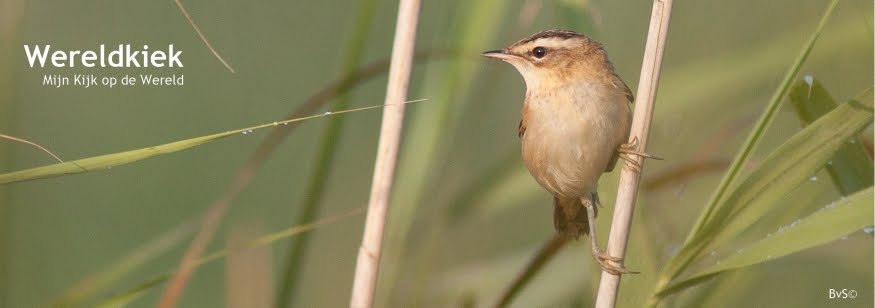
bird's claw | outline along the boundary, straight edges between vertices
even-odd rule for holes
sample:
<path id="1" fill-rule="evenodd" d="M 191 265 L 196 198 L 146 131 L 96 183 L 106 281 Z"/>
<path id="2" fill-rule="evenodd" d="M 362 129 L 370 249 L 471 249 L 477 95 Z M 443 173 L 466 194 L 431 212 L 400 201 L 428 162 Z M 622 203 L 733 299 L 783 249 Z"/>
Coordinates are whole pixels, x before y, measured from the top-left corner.
<path id="1" fill-rule="evenodd" d="M 628 143 L 622 144 L 618 150 L 619 156 L 621 158 L 627 162 L 629 167 L 635 171 L 639 173 L 641 169 L 641 165 L 632 155 L 640 156 L 641 157 L 659 160 L 664 160 L 661 158 L 638 150 L 638 138 L 634 136 L 633 140 Z"/>
<path id="2" fill-rule="evenodd" d="M 603 252 L 597 251 L 593 251 L 593 255 L 595 259 L 602 269 L 604 271 L 613 275 L 632 274 L 638 274 L 639 272 L 627 270 L 622 264 L 623 258 L 611 256 Z M 617 265 L 611 263 L 613 263 L 619 264 Z"/>

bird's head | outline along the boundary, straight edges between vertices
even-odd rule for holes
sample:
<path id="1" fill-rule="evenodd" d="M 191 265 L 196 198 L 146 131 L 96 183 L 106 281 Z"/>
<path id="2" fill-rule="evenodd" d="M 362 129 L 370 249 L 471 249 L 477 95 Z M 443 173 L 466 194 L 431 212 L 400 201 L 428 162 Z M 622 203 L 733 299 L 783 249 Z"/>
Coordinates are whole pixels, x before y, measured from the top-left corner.
<path id="1" fill-rule="evenodd" d="M 488 51 L 481 54 L 486 57 L 498 59 L 511 64 L 518 70 L 523 77 L 529 89 L 542 88 L 548 88 L 562 85 L 572 80 L 605 78 L 607 74 L 614 74 L 613 68 L 607 57 L 602 45 L 584 35 L 569 30 L 547 30 L 535 34 L 519 41 L 504 49 Z"/>

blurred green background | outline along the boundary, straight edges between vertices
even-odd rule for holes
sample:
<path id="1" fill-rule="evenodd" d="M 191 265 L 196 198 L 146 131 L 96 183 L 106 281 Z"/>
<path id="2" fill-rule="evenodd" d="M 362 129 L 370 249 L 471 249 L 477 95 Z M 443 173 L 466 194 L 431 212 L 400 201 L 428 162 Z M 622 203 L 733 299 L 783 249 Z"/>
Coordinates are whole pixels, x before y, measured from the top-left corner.
<path id="1" fill-rule="evenodd" d="M 201 28 L 238 73 L 228 72 L 204 45 L 172 1 L 0 1 L 0 132 L 41 143 L 66 160 L 124 151 L 279 120 L 311 94 L 341 75 L 360 6 L 354 1 L 182 1 Z M 548 196 L 528 175 L 521 164 L 516 128 L 526 86 L 511 66 L 477 58 L 480 51 L 503 47 L 531 33 L 554 27 L 582 31 L 604 44 L 619 74 L 635 90 L 651 7 L 648 1 L 526 1 L 423 1 L 417 49 L 459 51 L 459 56 L 432 59 L 414 69 L 409 99 L 430 99 L 409 106 L 392 216 L 403 222 L 390 226 L 377 306 L 488 306 L 524 262 L 553 232 Z M 789 65 L 818 22 L 828 1 L 706 1 L 675 2 L 649 150 L 666 160 L 647 162 L 631 240 L 651 247 L 656 265 L 675 252 Z M 107 170 L 0 186 L 0 307 L 28 307 L 51 304 L 77 282 L 100 271 L 162 233 L 197 217 L 228 187 L 238 169 L 268 132 L 264 130 Z M 873 307 L 873 239 L 861 230 L 842 240 L 729 274 L 682 296 L 692 296 L 716 283 L 722 288 L 712 300 L 722 306 Z M 249 187 L 238 196 L 208 250 L 224 249 L 234 234 L 262 234 L 292 227 L 299 218 L 328 117 L 302 123 L 269 159 Z M 800 73 L 817 77 L 840 103 L 873 85 L 872 1 L 842 0 Z M 292 305 L 296 307 L 339 307 L 347 304 L 364 219 L 361 215 L 313 230 Z M 317 217 L 327 217 L 366 205 L 379 130 L 379 110 L 347 114 Z M 235 277 L 231 258 L 200 266 L 185 290 L 180 307 L 240 306 L 234 291 L 257 285 L 253 298 L 273 300 L 286 262 L 288 241 L 280 241 L 250 259 L 255 269 Z M 58 49 L 89 49 L 126 43 L 156 48 L 172 44 L 182 52 L 183 69 L 28 68 L 22 44 L 49 44 Z M 590 302 L 592 283 L 587 243 L 580 241 L 564 252 L 516 299 L 519 307 L 561 307 Z M 55 73 L 134 74 L 185 74 L 185 85 L 176 87 L 54 88 L 41 85 L 42 75 Z M 176 267 L 189 240 L 189 236 L 167 252 L 153 256 L 86 302 L 92 305 Z M 379 0 L 361 54 L 362 65 L 390 56 L 397 1 Z M 54 163 L 50 157 L 27 145 L 0 140 L 0 169 L 3 173 Z M 792 108 L 785 106 L 752 159 L 754 163 L 802 127 Z M 838 192 L 828 180 L 803 183 L 784 202 L 808 202 L 818 208 L 837 198 Z M 648 296 L 651 289 L 629 290 L 660 268 L 644 268 L 633 253 L 627 262 L 644 274 L 625 277 L 619 304 L 634 308 L 644 300 L 621 297 Z M 382 104 L 386 78 L 380 75 L 349 92 L 352 107 Z M 616 173 L 603 176 L 600 188 L 605 206 L 598 224 L 606 235 L 616 188 Z M 855 289 L 861 294 L 855 300 L 829 300 L 828 289 Z M 708 162 L 688 176 L 666 180 L 662 176 L 697 162 Z M 130 306 L 153 306 L 164 287 L 158 285 Z M 760 226 L 738 242 L 760 238 L 774 226 Z M 871 126 L 863 135 L 871 141 Z M 684 306 L 680 299 L 669 306 Z"/>

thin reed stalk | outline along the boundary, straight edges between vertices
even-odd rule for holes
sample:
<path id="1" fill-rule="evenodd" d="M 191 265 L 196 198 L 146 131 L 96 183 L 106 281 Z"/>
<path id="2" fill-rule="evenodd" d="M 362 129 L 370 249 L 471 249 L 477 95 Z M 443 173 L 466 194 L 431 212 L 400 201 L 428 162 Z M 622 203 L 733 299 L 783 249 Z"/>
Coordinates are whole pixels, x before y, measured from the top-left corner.
<path id="1" fill-rule="evenodd" d="M 390 198 L 402 128 L 405 106 L 399 103 L 406 100 L 411 72 L 420 4 L 420 0 L 400 0 L 385 102 L 389 105 L 384 110 L 367 216 L 361 247 L 359 251 L 350 302 L 350 307 L 365 308 L 373 305 L 378 275 L 382 241 L 388 209 L 388 202 Z"/>
<path id="2" fill-rule="evenodd" d="M 644 152 L 646 148 L 660 74 L 662 61 L 672 6 L 672 0 L 654 0 L 651 21 L 644 53 L 631 131 L 629 138 L 630 142 L 637 142 L 639 151 Z M 607 253 L 611 256 L 624 258 L 631 224 L 635 201 L 641 176 L 641 169 L 627 162 L 620 173 L 619 186 L 607 249 Z M 601 278 L 595 307 L 600 308 L 614 307 L 618 292 L 621 275 L 616 275 L 603 271 Z M 638 156 L 632 156 L 638 165 L 643 167 L 644 157 Z"/>

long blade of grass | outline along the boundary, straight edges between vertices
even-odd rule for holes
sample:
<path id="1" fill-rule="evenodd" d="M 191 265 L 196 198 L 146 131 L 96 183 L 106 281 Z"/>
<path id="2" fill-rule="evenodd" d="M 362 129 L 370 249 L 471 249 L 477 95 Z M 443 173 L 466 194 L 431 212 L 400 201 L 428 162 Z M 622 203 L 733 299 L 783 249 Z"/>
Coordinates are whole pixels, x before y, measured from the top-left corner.
<path id="1" fill-rule="evenodd" d="M 799 71 L 802 65 L 806 60 L 838 2 L 838 0 L 833 0 L 826 9 L 818 25 L 785 75 L 784 79 L 771 98 L 762 115 L 738 153 L 726 174 L 723 178 L 692 228 L 683 246 L 677 255 L 671 259 L 665 267 L 655 289 L 657 292 L 663 288 L 690 264 L 703 248 L 707 238 L 711 235 L 700 230 L 705 226 L 713 221 L 715 211 L 719 202 L 723 200 L 729 187 L 741 173 L 741 169 L 745 164 L 774 118 L 782 100 Z"/>
<path id="2" fill-rule="evenodd" d="M 114 167 L 127 164 L 155 156 L 179 151 L 238 134 L 249 134 L 256 130 L 330 116 L 385 107 L 385 105 L 375 105 L 366 107 L 344 110 L 280 121 L 198 137 L 140 149 L 98 156 L 39 167 L 8 173 L 0 174 L 0 184 L 4 184 L 86 172 L 105 170 Z M 423 101 L 416 100 L 401 103 L 405 104 Z"/>
<path id="3" fill-rule="evenodd" d="M 774 204 L 799 184 L 805 181 L 816 171 L 821 168 L 832 155 L 853 136 L 870 124 L 873 118 L 872 102 L 866 105 L 853 100 L 841 105 L 792 137 L 767 157 L 762 164 L 749 175 L 727 198 L 715 214 L 718 221 L 708 225 L 704 230 L 713 235 L 706 240 L 696 244 L 704 247 L 718 247 L 747 228 L 772 208 Z M 695 281 L 687 281 L 684 286 L 691 286 L 696 282 L 700 282 L 707 277 L 701 276 Z M 655 295 L 661 297 L 672 293 L 660 288 Z"/>
<path id="4" fill-rule="evenodd" d="M 336 157 L 336 151 L 343 125 L 343 118 L 334 118 L 328 121 L 318 152 L 313 173 L 310 180 L 300 214 L 295 220 L 297 225 L 314 219 L 319 210 L 324 192 L 324 188 Z M 284 274 L 281 278 L 281 283 L 274 303 L 275 307 L 290 307 L 300 279 L 301 269 L 307 250 L 310 234 L 306 233 L 293 240 L 288 250 Z M 343 75 L 353 74 L 360 64 L 370 29 L 374 19 L 377 0 L 361 0 L 359 4 L 353 30 L 345 58 Z M 350 97 L 346 94 L 342 94 L 331 107 L 332 110 L 342 110 L 349 107 Z"/>
<path id="5" fill-rule="evenodd" d="M 143 296 L 148 291 L 152 288 L 164 282 L 168 277 L 167 275 L 145 282 L 134 288 L 116 295 L 105 301 L 94 306 L 96 308 L 119 308 L 124 307 Z M 73 306 L 57 306 L 60 307 L 75 307 Z"/>
<path id="6" fill-rule="evenodd" d="M 839 149 L 826 166 L 827 171 L 833 182 L 842 194 L 846 196 L 865 188 L 873 185 L 873 165 L 861 143 L 855 142 L 845 144 Z M 789 97 L 803 125 L 808 125 L 835 108 L 837 104 L 819 81 L 810 76 L 806 76 L 804 81 L 798 82 L 790 92 Z M 868 101 L 863 98 L 858 101 Z"/>
<path id="7" fill-rule="evenodd" d="M 841 198 L 809 216 L 794 222 L 790 225 L 780 227 L 777 231 L 730 256 L 718 262 L 714 265 L 689 277 L 673 283 L 656 295 L 665 296 L 689 287 L 723 272 L 742 268 L 769 261 L 829 242 L 873 224 L 873 187 L 868 189 L 858 192 L 847 198 Z"/>
<path id="8" fill-rule="evenodd" d="M 784 77 L 784 79 L 779 87 L 773 95 L 762 115 L 736 157 L 726 175 L 723 179 L 704 210 L 703 214 L 694 226 L 690 234 L 692 236 L 699 234 L 699 231 L 703 225 L 711 221 L 717 204 L 722 200 L 729 187 L 740 174 L 741 167 L 745 165 L 750 155 L 759 143 L 768 128 L 773 120 L 779 108 L 784 97 L 788 93 L 790 86 L 804 63 L 828 20 L 833 10 L 839 1 L 833 0 L 826 10 L 815 31 Z M 692 237 L 688 237 L 688 242 Z"/>
<path id="9" fill-rule="evenodd" d="M 769 155 L 758 168 L 754 170 L 738 185 L 721 205 L 715 216 L 717 220 L 708 227 L 714 235 L 707 240 L 707 247 L 718 247 L 749 227 L 768 212 L 788 193 L 800 184 L 808 180 L 832 158 L 839 149 L 866 127 L 872 123 L 873 118 L 872 101 L 865 104 L 851 100 L 824 116 L 793 136 Z M 783 211 L 790 211 L 784 207 Z"/>

